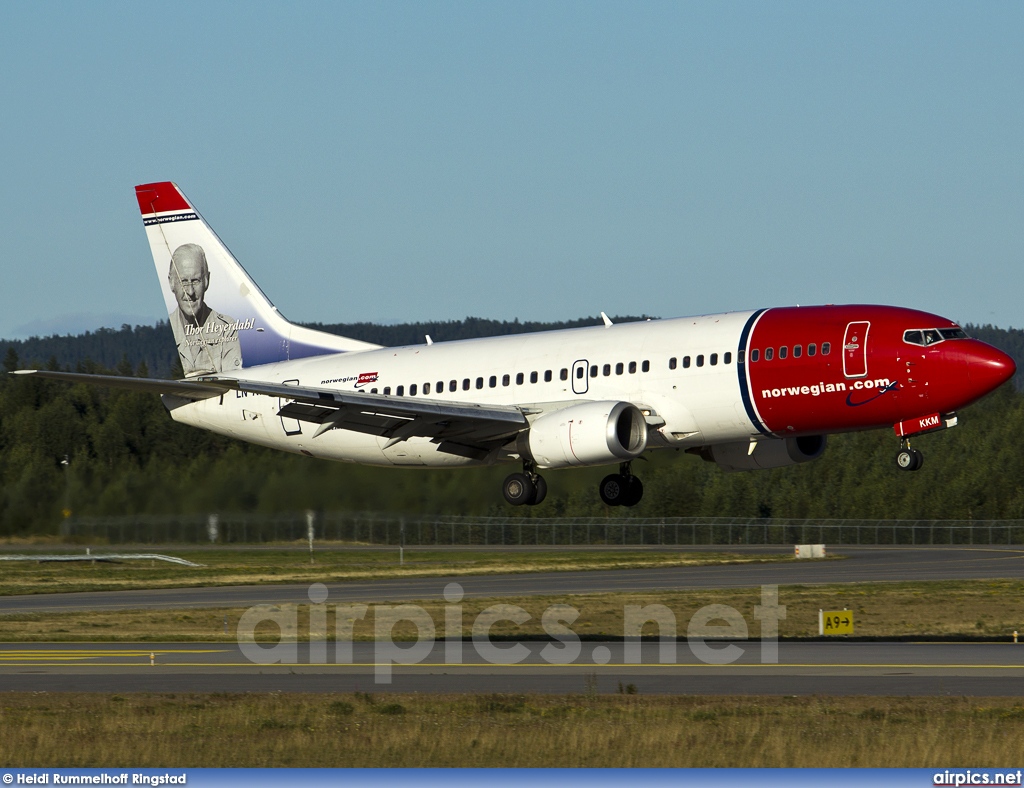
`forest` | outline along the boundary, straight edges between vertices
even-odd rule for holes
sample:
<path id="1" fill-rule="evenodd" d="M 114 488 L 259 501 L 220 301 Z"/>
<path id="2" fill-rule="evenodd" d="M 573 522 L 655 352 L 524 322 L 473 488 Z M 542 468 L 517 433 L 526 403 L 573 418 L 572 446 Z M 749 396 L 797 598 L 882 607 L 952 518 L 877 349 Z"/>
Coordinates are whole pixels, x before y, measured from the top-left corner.
<path id="1" fill-rule="evenodd" d="M 512 466 L 459 470 L 370 468 L 283 454 L 173 423 L 157 396 L 0 374 L 0 537 L 56 532 L 65 515 L 189 514 L 210 512 L 375 511 L 409 514 L 497 514 L 521 516 L 684 516 L 989 519 L 1024 518 L 1024 403 L 1019 378 L 960 413 L 959 427 L 923 437 L 914 444 L 925 453 L 924 469 L 914 474 L 898 470 L 892 460 L 898 445 L 891 430 L 831 436 L 824 457 L 816 462 L 769 471 L 728 474 L 694 456 L 674 451 L 655 452 L 633 469 L 645 482 L 645 499 L 634 510 L 608 509 L 598 499 L 595 487 L 607 468 L 548 471 L 549 494 L 542 506 L 511 509 L 501 499 L 500 482 Z M 161 324 L 0 343 L 5 370 L 44 367 L 151 377 L 174 375 L 175 354 L 169 326 Z M 462 321 L 394 325 L 352 324 L 314 327 L 383 344 L 421 343 L 428 332 L 437 341 L 598 323 L 594 317 L 562 324 L 505 322 L 468 318 Z M 1024 368 L 1024 331 L 967 325 L 968 333 L 1005 350 Z"/>

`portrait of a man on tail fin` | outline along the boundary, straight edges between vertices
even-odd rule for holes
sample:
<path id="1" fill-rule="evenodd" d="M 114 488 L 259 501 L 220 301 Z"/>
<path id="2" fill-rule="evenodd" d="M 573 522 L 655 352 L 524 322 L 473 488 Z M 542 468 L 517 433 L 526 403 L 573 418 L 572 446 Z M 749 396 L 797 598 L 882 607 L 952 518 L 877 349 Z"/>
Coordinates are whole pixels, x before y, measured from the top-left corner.
<path id="1" fill-rule="evenodd" d="M 186 243 L 177 247 L 172 254 L 168 278 L 171 290 L 177 302 L 177 308 L 170 313 L 169 317 L 184 372 L 188 376 L 226 372 L 230 373 L 242 369 L 242 360 L 236 322 L 230 317 L 216 311 L 206 304 L 205 296 L 210 284 L 210 272 L 203 247 L 193 243 Z"/>

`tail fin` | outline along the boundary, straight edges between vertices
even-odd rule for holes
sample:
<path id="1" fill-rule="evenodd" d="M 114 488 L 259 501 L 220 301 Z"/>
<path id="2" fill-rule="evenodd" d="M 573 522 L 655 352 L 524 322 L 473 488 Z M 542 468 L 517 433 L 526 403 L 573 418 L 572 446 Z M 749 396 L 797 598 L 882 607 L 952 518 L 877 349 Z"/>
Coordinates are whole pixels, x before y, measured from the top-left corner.
<path id="1" fill-rule="evenodd" d="M 239 372 L 242 368 L 317 355 L 373 349 L 379 346 L 301 327 L 286 321 L 173 182 L 162 182 L 136 186 L 136 193 L 158 275 L 162 284 L 170 321 L 186 376 Z"/>

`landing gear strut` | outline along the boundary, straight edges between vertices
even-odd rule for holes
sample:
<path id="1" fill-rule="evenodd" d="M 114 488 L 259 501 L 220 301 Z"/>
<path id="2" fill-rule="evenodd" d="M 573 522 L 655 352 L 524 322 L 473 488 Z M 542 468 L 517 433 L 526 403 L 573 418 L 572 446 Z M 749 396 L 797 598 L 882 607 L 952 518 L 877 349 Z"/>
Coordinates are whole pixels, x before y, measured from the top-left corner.
<path id="1" fill-rule="evenodd" d="M 505 478 L 503 485 L 503 495 L 508 503 L 515 506 L 524 505 L 538 505 L 545 499 L 547 491 L 547 484 L 543 477 L 536 473 L 533 463 L 525 462 L 523 473 L 514 473 Z"/>
<path id="2" fill-rule="evenodd" d="M 599 485 L 599 493 L 603 502 L 610 506 L 624 506 L 631 507 L 639 503 L 643 495 L 643 486 L 640 480 L 631 474 L 631 463 L 625 462 L 620 465 L 620 473 L 606 476 Z"/>
<path id="3" fill-rule="evenodd" d="M 907 438 L 901 439 L 901 447 L 896 456 L 896 464 L 900 469 L 908 471 L 915 471 L 920 469 L 923 464 L 923 455 L 920 451 L 911 448 Z"/>

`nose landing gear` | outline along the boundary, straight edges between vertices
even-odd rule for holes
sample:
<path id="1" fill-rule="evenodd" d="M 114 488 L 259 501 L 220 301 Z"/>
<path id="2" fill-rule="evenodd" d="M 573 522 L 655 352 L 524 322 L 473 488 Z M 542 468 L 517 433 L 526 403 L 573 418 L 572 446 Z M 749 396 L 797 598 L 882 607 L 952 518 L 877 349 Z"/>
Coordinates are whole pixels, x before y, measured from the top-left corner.
<path id="1" fill-rule="evenodd" d="M 639 503 L 643 495 L 643 486 L 639 478 L 632 475 L 630 462 L 621 463 L 619 474 L 613 474 L 604 478 L 599 485 L 599 494 L 603 502 L 610 506 L 624 506 L 631 507 Z"/>
<path id="2" fill-rule="evenodd" d="M 543 477 L 536 473 L 532 463 L 524 463 L 524 472 L 510 474 L 503 482 L 503 495 L 508 503 L 515 506 L 524 505 L 538 505 L 546 498 L 547 486 Z"/>
<path id="3" fill-rule="evenodd" d="M 896 464 L 900 469 L 908 471 L 915 471 L 920 469 L 923 464 L 923 454 L 919 451 L 910 447 L 909 440 L 905 438 L 901 440 L 901 447 L 896 456 Z"/>

